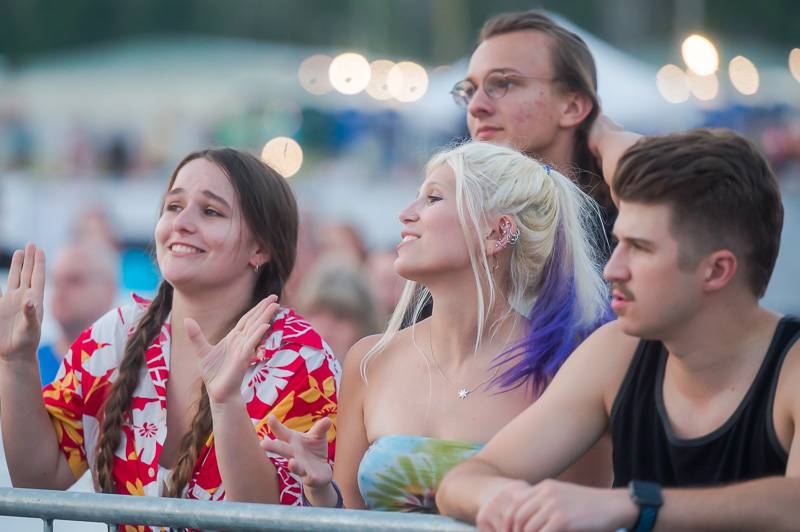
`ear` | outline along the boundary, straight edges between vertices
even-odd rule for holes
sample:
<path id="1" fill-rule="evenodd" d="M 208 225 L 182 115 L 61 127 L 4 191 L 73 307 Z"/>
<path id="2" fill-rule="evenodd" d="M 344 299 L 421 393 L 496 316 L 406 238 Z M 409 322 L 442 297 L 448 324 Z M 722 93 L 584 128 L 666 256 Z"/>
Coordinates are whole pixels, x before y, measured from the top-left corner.
<path id="1" fill-rule="evenodd" d="M 249 262 L 250 267 L 254 269 L 260 268 L 271 260 L 271 256 L 268 252 L 258 248 L 251 256 Z"/>
<path id="2" fill-rule="evenodd" d="M 560 116 L 559 125 L 564 128 L 571 128 L 576 127 L 583 122 L 593 109 L 593 104 L 590 98 L 584 92 L 568 92 L 563 95 L 560 110 Z"/>
<path id="3" fill-rule="evenodd" d="M 501 252 L 509 246 L 508 237 L 517 232 L 517 225 L 510 215 L 502 215 L 494 218 L 490 226 L 490 231 L 486 237 L 484 243 L 486 250 L 487 256 L 492 256 Z"/>
<path id="4" fill-rule="evenodd" d="M 702 271 L 702 285 L 705 292 L 715 292 L 721 290 L 729 284 L 735 275 L 738 269 L 738 260 L 734 253 L 726 249 L 713 252 L 703 260 L 701 265 Z"/>

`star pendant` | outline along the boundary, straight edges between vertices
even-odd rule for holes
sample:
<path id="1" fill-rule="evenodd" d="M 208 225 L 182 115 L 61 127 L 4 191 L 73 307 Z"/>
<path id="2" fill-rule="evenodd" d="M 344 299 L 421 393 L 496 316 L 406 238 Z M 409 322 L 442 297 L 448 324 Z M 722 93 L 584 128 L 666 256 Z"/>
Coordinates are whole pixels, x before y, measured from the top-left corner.
<path id="1" fill-rule="evenodd" d="M 459 399 L 466 399 L 470 391 L 465 388 L 460 388 L 457 393 Z"/>

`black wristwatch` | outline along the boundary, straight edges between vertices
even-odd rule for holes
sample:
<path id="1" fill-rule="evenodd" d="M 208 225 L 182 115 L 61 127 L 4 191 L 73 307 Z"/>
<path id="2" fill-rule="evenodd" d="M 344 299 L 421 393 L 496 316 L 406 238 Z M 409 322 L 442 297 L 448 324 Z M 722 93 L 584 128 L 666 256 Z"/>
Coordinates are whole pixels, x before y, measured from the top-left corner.
<path id="1" fill-rule="evenodd" d="M 632 529 L 632 532 L 649 532 L 653 530 L 658 512 L 663 502 L 660 485 L 658 483 L 633 480 L 628 483 L 630 497 L 639 508 L 639 515 L 637 520 Z"/>

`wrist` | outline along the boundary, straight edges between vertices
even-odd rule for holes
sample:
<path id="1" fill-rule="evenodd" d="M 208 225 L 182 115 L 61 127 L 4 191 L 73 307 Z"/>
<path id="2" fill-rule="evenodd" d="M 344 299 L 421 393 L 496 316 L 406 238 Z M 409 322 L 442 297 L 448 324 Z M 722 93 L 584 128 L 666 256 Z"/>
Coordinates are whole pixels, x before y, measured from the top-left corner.
<path id="1" fill-rule="evenodd" d="M 343 499 L 340 490 L 334 481 L 331 480 L 319 486 L 311 486 L 303 484 L 302 489 L 304 506 L 311 506 L 343 508 Z"/>
<path id="2" fill-rule="evenodd" d="M 633 480 L 628 483 L 629 492 L 629 496 L 632 503 L 638 507 L 638 513 L 637 518 L 631 528 L 635 532 L 651 532 L 655 526 L 659 510 L 663 503 L 663 499 L 661 486 L 654 482 Z"/>
<path id="3" fill-rule="evenodd" d="M 640 510 L 637 504 L 633 502 L 629 494 L 628 490 L 621 488 L 612 490 L 615 511 L 614 516 L 613 529 L 624 529 L 632 531 L 638 519 Z"/>
<path id="4" fill-rule="evenodd" d="M 240 411 L 247 408 L 242 395 L 237 393 L 236 395 L 228 398 L 221 398 L 215 399 L 209 393 L 209 403 L 212 415 L 217 414 L 224 414 L 230 411 Z"/>
<path id="5" fill-rule="evenodd" d="M 0 367 L 2 367 L 4 371 L 10 371 L 19 374 L 28 373 L 32 371 L 38 375 L 38 359 L 35 351 L 32 353 L 9 353 L 3 354 L 0 358 Z"/>

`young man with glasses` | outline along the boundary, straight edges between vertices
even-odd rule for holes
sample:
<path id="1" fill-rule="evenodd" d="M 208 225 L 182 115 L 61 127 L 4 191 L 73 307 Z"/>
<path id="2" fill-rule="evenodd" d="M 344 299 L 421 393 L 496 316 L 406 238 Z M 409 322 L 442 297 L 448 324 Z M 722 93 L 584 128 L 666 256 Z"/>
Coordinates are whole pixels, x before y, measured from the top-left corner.
<path id="1" fill-rule="evenodd" d="M 577 183 L 601 205 L 606 233 L 610 233 L 616 213 L 608 186 L 603 180 L 599 159 L 604 156 L 605 144 L 614 149 L 620 142 L 606 142 L 609 135 L 629 135 L 621 144 L 628 147 L 639 136 L 617 131 L 606 122 L 597 127 L 590 140 L 590 131 L 600 113 L 597 91 L 597 76 L 594 60 L 585 42 L 579 37 L 539 12 L 530 11 L 519 13 L 504 13 L 489 19 L 481 30 L 477 46 L 470 60 L 467 77 L 455 85 L 451 92 L 456 103 L 466 109 L 468 128 L 473 139 L 495 142 L 509 145 L 555 167 Z"/>

